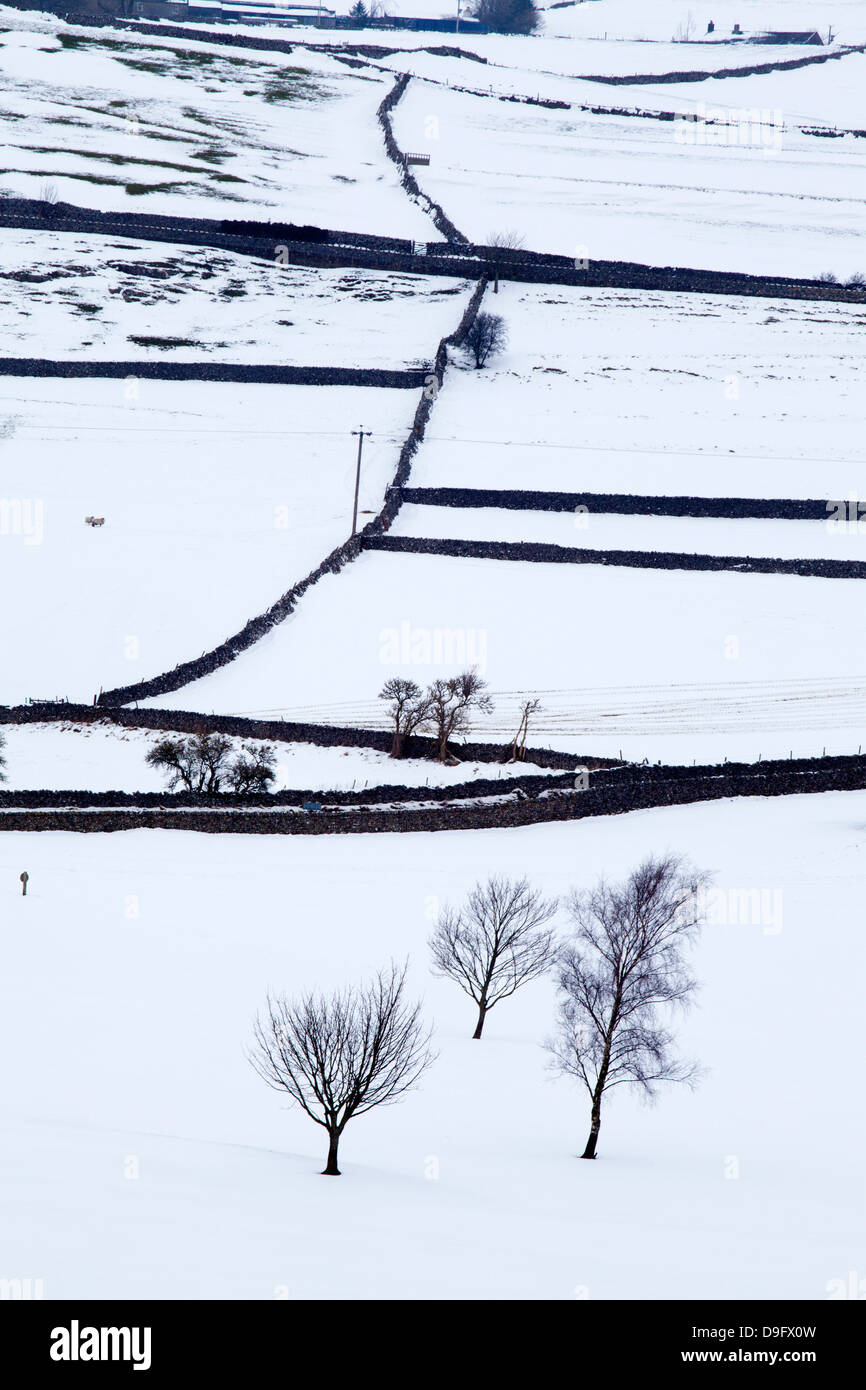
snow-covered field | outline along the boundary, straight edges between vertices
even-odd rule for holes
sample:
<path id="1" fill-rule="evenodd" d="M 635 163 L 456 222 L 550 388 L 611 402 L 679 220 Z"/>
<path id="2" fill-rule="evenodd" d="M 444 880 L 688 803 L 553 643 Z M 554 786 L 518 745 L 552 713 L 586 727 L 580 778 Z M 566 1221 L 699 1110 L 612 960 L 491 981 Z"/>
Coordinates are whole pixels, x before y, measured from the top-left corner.
<path id="1" fill-rule="evenodd" d="M 212 249 L 203 257 L 199 248 L 54 233 L 9 230 L 0 238 L 0 325 L 4 356 L 68 358 L 199 361 L 206 357 L 228 362 L 391 368 L 425 366 L 431 361 L 440 338 L 455 328 L 469 287 L 463 281 L 353 269 L 325 269 L 268 263 Z"/>
<path id="2" fill-rule="evenodd" d="M 395 129 L 401 148 L 426 150 L 432 157 L 420 180 L 422 188 L 446 207 L 455 223 L 472 241 L 485 241 L 496 231 L 514 231 L 533 249 L 600 260 L 626 260 L 659 265 L 687 265 L 762 274 L 813 276 L 828 270 L 846 276 L 865 269 L 861 234 L 866 183 L 866 141 L 820 139 L 779 127 L 773 111 L 727 130 L 725 142 L 717 144 L 711 128 L 517 105 L 413 81 L 395 114 Z M 614 87 L 595 97 L 604 105 L 665 105 L 659 90 Z M 861 88 L 866 57 L 855 54 L 832 66 L 854 63 Z M 719 98 L 734 107 L 741 99 L 723 83 Z M 716 92 L 706 93 L 690 92 L 691 100 L 715 105 Z"/>
<path id="3" fill-rule="evenodd" d="M 198 708 L 226 713 L 366 723 L 375 716 L 376 696 L 386 676 L 404 674 L 422 683 L 475 663 L 497 697 L 495 714 L 477 720 L 478 737 L 512 735 L 520 692 L 540 696 L 549 714 L 544 742 L 586 753 L 683 762 L 776 756 L 852 752 L 864 741 L 866 656 L 862 642 L 864 581 L 750 574 L 644 570 L 588 565 L 548 564 L 369 552 L 336 578 L 328 576 L 307 593 L 295 613 L 237 661 L 181 691 L 148 702 L 164 708 Z"/>
<path id="4" fill-rule="evenodd" d="M 146 753 L 166 734 L 120 727 L 107 722 L 96 724 L 37 724 L 0 726 L 5 741 L 6 777 L 1 790 L 43 789 L 101 791 L 164 791 L 165 777 L 145 764 Z M 449 786 L 473 779 L 501 779 L 540 774 L 545 770 L 528 761 L 515 765 L 465 762 L 450 767 L 433 760 L 405 758 L 396 763 L 385 754 L 368 749 L 318 746 L 299 743 L 270 743 L 276 754 L 276 777 L 272 789 L 296 788 L 314 791 L 356 790 L 381 785 L 419 786 Z M 248 743 L 259 747 L 259 740 L 231 739 L 234 748 Z"/>
<path id="5" fill-rule="evenodd" d="M 223 641 L 308 573 L 351 533 L 358 427 L 374 431 L 365 445 L 360 502 L 361 524 L 380 507 L 416 406 L 417 390 L 50 379 L 10 379 L 3 385 L 8 437 L 0 441 L 5 496 L 0 535 L 2 590 L 17 597 L 0 614 L 3 648 L 17 659 L 5 661 L 0 679 L 0 702 L 61 696 L 89 701 L 98 690 L 155 674 Z M 84 524 L 88 514 L 106 518 L 99 529 Z"/>
<path id="6" fill-rule="evenodd" d="M 255 1298 L 825 1299 L 829 1282 L 863 1266 L 860 1063 L 864 793 L 839 794 L 687 807 L 515 831 L 401 836 L 398 849 L 387 837 L 255 838 L 136 831 L 109 836 L 17 835 L 0 842 L 0 879 L 15 884 L 21 868 L 30 871 L 29 896 L 6 898 L 0 1027 L 5 1057 L 15 1059 L 4 1089 L 2 1215 L 5 1271 L 43 1279 L 45 1297 Z M 692 962 L 703 985 L 697 1010 L 677 1026 L 682 1048 L 709 1070 L 696 1092 L 672 1090 L 651 1110 L 624 1092 L 605 1111 L 598 1162 L 579 1162 L 588 1122 L 584 1096 L 547 1072 L 541 1043 L 552 1027 L 553 990 L 543 981 L 494 1009 L 481 1044 L 471 1041 L 472 1007 L 456 987 L 429 975 L 425 941 L 439 903 L 459 900 L 480 875 L 524 870 L 551 895 L 629 870 L 646 852 L 670 847 L 716 873 L 719 909 Z M 406 1103 L 351 1121 L 341 1147 L 343 1179 L 324 1183 L 321 1133 L 258 1080 L 243 1054 L 267 989 L 334 988 L 408 955 L 412 995 L 422 996 L 440 1058 Z M 757 894 L 755 910 L 727 911 L 743 894 Z"/>
<path id="7" fill-rule="evenodd" d="M 862 495 L 862 465 L 858 452 L 866 309 L 864 305 L 532 286 L 501 284 L 498 296 L 488 293 L 484 308 L 504 317 L 509 336 L 508 350 L 481 371 L 451 373 L 412 471 L 412 485 L 718 496 L 842 498 Z"/>
<path id="8" fill-rule="evenodd" d="M 859 1031 L 866 792 L 716 802 L 519 829 L 401 835 L 244 836 L 152 831 L 0 835 L 0 1041 L 4 1054 L 0 1275 L 42 1280 L 46 1298 L 823 1299 L 865 1261 Z M 428 240 L 433 223 L 400 186 L 374 113 L 399 71 L 417 74 L 392 115 L 401 148 L 432 155 L 418 181 L 471 238 L 515 232 L 532 248 L 577 256 L 803 275 L 865 273 L 866 139 L 808 137 L 806 123 L 864 129 L 863 55 L 749 78 L 609 85 L 593 77 L 721 69 L 821 52 L 730 43 L 730 28 L 834 29 L 839 45 L 866 42 L 861 0 L 719 0 L 713 43 L 688 0 L 596 0 L 551 10 L 540 37 L 250 28 L 297 44 L 291 56 L 72 25 L 50 16 L 0 8 L 1 192 L 111 209 L 279 219 Z M 311 587 L 289 619 L 220 672 L 153 702 L 163 708 L 386 728 L 381 686 L 392 675 L 426 683 L 475 665 L 495 700 L 474 735 L 510 740 L 527 697 L 540 699 L 527 742 L 573 753 L 681 763 L 859 752 L 866 744 L 863 581 L 480 560 L 372 551 Z M 380 510 L 420 391 L 148 381 L 0 378 L 0 704 L 60 696 L 88 702 L 100 689 L 152 676 L 227 639 L 349 536 L 358 430 L 365 430 L 359 521 Z M 509 345 L 479 373 L 456 351 L 410 472 L 413 486 L 844 500 L 846 525 L 403 507 L 392 534 L 797 558 L 860 559 L 865 305 L 501 284 L 482 307 L 505 318 Z M 708 1072 L 698 1091 L 669 1093 L 654 1110 L 621 1092 L 605 1112 L 598 1164 L 578 1162 L 589 1120 L 584 1096 L 548 1072 L 541 1044 L 552 1028 L 553 986 L 538 981 L 495 1009 L 479 1045 L 470 1001 L 428 971 L 426 939 L 440 908 L 492 873 L 527 874 L 550 896 L 624 874 L 649 853 L 672 850 L 715 874 L 716 910 L 695 956 L 700 1006 L 676 1028 Z M 0 233 L 2 356 L 394 367 L 423 366 L 461 316 L 471 286 L 457 280 L 250 263 L 223 251 L 9 229 Z M 321 1133 L 261 1084 L 243 1054 L 267 990 L 335 989 L 409 956 L 410 986 L 434 1026 L 438 1061 L 406 1103 L 352 1121 L 341 1144 L 342 1181 L 323 1184 Z M 3 725 L 9 789 L 158 790 L 164 783 L 143 761 L 158 734 L 108 725 Z M 391 760 L 378 752 L 280 744 L 277 786 L 322 791 L 399 783 L 431 786 L 538 769 Z M 591 104 L 731 119 L 718 127 L 580 111 Z M 322 48 L 367 42 L 397 51 L 347 66 Z M 567 112 L 496 100 L 509 93 L 569 101 Z"/>
<path id="9" fill-rule="evenodd" d="M 514 542 L 537 542 L 571 548 L 625 550 L 780 558 L 816 558 L 866 561 L 866 521 L 850 524 L 846 519 L 821 521 L 785 521 L 704 519 L 607 514 L 586 509 L 563 513 L 509 510 L 500 508 L 458 508 L 435 506 L 405 505 L 392 528 L 392 534 L 419 537 Z"/>
<path id="10" fill-rule="evenodd" d="M 374 114 L 392 79 L 373 72 L 355 75 L 328 58 L 303 51 L 297 59 L 225 48 L 70 27 L 60 21 L 3 10 L 0 37 L 0 69 L 5 93 L 0 131 L 6 151 L 0 191 L 39 198 L 47 186 L 63 201 L 101 208 L 236 219 L 253 208 L 256 216 L 413 237 L 429 236 L 430 222 L 401 191 L 394 168 L 385 156 Z"/>
<path id="11" fill-rule="evenodd" d="M 656 0 L 649 6 L 642 0 L 587 0 L 567 8 L 544 7 L 545 36 L 558 35 L 571 38 L 608 39 L 612 41 L 643 40 L 646 44 L 666 45 L 683 26 L 694 42 L 704 39 L 707 21 L 691 0 Z M 746 34 L 768 31 L 809 31 L 817 27 L 825 41 L 829 25 L 841 43 L 866 42 L 866 20 L 860 0 L 716 0 L 707 13 L 715 23 L 715 41 L 728 39 L 737 23 Z M 677 43 L 674 47 L 680 56 L 674 68 L 705 66 L 706 47 Z M 734 45 L 728 52 L 738 56 L 744 51 L 754 55 L 753 48 Z M 699 57 L 699 63 L 684 63 L 683 56 Z M 393 0 L 398 6 L 414 0 Z"/>

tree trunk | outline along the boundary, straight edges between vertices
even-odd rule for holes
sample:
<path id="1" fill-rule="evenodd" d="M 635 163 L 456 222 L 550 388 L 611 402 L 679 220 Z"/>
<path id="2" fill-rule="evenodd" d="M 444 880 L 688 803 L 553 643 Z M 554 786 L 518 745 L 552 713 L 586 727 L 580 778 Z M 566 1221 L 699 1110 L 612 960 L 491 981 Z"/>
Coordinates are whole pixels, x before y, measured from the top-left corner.
<path id="1" fill-rule="evenodd" d="M 487 1004 L 483 1002 L 479 1004 L 479 1015 L 475 1031 L 473 1035 L 473 1040 L 481 1040 L 482 1033 L 487 1011 Z"/>
<path id="2" fill-rule="evenodd" d="M 340 1176 L 340 1170 L 337 1163 L 339 1139 L 339 1134 L 329 1133 L 329 1148 L 326 1168 L 323 1172 L 323 1175 L 332 1176 Z"/>
<path id="3" fill-rule="evenodd" d="M 405 751 L 405 735 L 401 732 L 395 731 L 393 735 L 390 757 L 393 759 L 403 759 Z"/>
<path id="4" fill-rule="evenodd" d="M 591 1128 L 584 1152 L 581 1156 L 584 1159 L 595 1159 L 598 1137 L 600 1129 L 601 1096 L 593 1099 L 591 1118 Z"/>

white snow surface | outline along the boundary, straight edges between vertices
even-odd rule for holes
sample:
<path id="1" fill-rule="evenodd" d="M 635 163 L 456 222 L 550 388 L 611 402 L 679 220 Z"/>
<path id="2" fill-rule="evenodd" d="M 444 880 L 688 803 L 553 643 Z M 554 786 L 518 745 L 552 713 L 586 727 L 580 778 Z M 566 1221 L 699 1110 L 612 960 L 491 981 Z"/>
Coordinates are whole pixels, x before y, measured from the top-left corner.
<path id="1" fill-rule="evenodd" d="M 206 358 L 230 363 L 391 368 L 421 367 L 431 363 L 439 339 L 455 329 L 470 288 L 464 281 L 345 268 L 316 268 L 268 263 L 218 250 L 143 241 L 9 229 L 0 237 L 0 325 L 4 356 L 115 360 L 200 361 Z"/>
<path id="2" fill-rule="evenodd" d="M 391 74 L 355 74 L 326 56 L 299 49 L 298 56 L 227 49 L 219 45 L 70 26 L 46 16 L 39 19 L 6 9 L 7 32 L 0 32 L 0 73 L 5 87 L 0 129 L 7 153 L 0 191 L 33 198 L 49 187 L 61 201 L 99 208 L 226 218 L 247 216 L 412 237 L 430 236 L 430 219 L 406 197 L 384 149 L 374 112 L 391 84 Z"/>
<path id="3" fill-rule="evenodd" d="M 588 509 L 571 512 L 520 511 L 493 507 L 463 508 L 406 504 L 391 529 L 392 534 L 428 538 L 543 543 L 568 548 L 660 552 L 745 557 L 750 556 L 786 559 L 815 558 L 866 561 L 866 520 L 797 521 L 752 519 L 739 520 L 621 515 Z"/>
<path id="4" fill-rule="evenodd" d="M 419 398 L 417 390 L 186 382 L 9 378 L 3 383 L 8 436 L 1 441 L 6 497 L 0 539 L 0 574 L 5 592 L 18 595 L 0 614 L 0 639 L 6 652 L 18 655 L 0 671 L 0 702 L 61 696 L 89 702 L 98 690 L 152 676 L 224 641 L 306 575 L 351 534 L 358 427 L 375 432 L 366 442 L 360 498 L 360 525 L 380 508 Z M 88 514 L 105 518 L 101 528 L 84 524 Z"/>
<path id="5" fill-rule="evenodd" d="M 820 1299 L 864 1264 L 860 1001 L 866 792 L 716 802 L 510 830 L 379 836 L 227 836 L 158 831 L 0 836 L 4 968 L 0 980 L 0 1042 L 7 1058 L 0 1209 L 4 1276 L 42 1279 L 46 1298 Z M 114 209 L 280 219 L 430 240 L 432 221 L 401 189 L 374 114 L 398 71 L 417 73 L 393 119 L 400 144 L 432 155 L 418 180 L 469 236 L 514 231 L 531 247 L 585 257 L 801 275 L 861 273 L 866 140 L 810 138 L 801 124 L 862 128 L 863 56 L 747 78 L 609 86 L 588 77 L 720 69 L 820 52 L 727 43 L 730 29 L 834 27 L 841 45 L 866 41 L 861 0 L 718 0 L 714 43 L 699 42 L 706 21 L 687 0 L 599 0 L 547 12 L 539 38 L 251 28 L 298 43 L 290 57 L 67 25 L 52 16 L 0 9 L 5 192 Z M 508 740 L 527 696 L 540 698 L 529 745 L 678 763 L 858 752 L 865 738 L 863 581 L 368 554 L 311 588 L 292 617 L 219 673 L 154 702 L 163 707 L 385 728 L 380 686 L 393 674 L 425 682 L 476 664 L 496 702 L 475 736 Z M 350 530 L 357 428 L 366 428 L 360 520 L 378 510 L 417 405 L 418 391 L 5 378 L 0 384 L 0 703 L 61 695 L 89 701 L 99 688 L 149 677 L 222 641 L 312 569 Z M 507 319 L 509 348 L 479 373 L 455 355 L 410 476 L 413 485 L 854 500 L 853 525 L 591 516 L 582 532 L 568 515 L 404 507 L 393 531 L 717 553 L 861 557 L 863 305 L 503 285 L 484 305 Z M 622 1093 L 605 1110 L 599 1161 L 582 1164 L 587 1098 L 547 1070 L 541 1044 L 553 1026 L 553 985 L 540 980 L 494 1010 L 479 1045 L 470 1001 L 429 972 L 426 940 L 438 912 L 490 873 L 526 873 L 550 895 L 624 874 L 648 853 L 673 850 L 715 874 L 716 911 L 694 956 L 700 1005 L 676 1026 L 684 1050 L 708 1069 L 697 1092 L 669 1092 L 653 1110 Z M 0 322 L 6 354 L 414 366 L 456 322 L 468 287 L 457 281 L 261 266 L 222 252 L 8 230 L 0 239 Z M 322 1134 L 260 1082 L 243 1055 L 268 990 L 336 989 L 408 956 L 410 987 L 433 1026 L 438 1060 L 406 1103 L 351 1122 L 338 1183 L 321 1181 Z M 3 727 L 10 787 L 129 790 L 163 785 L 143 764 L 154 733 L 57 724 Z M 446 785 L 493 772 L 299 744 L 279 747 L 279 786 Z M 304 46 L 368 41 L 400 51 L 354 69 Z M 731 119 L 727 128 L 580 111 L 589 104 Z M 495 100 L 510 93 L 570 102 L 567 112 Z M 488 63 L 421 50 L 457 44 Z M 758 111 L 743 140 L 740 110 Z"/>
<path id="6" fill-rule="evenodd" d="M 164 708 L 199 708 L 224 713 L 366 725 L 377 717 L 376 695 L 387 675 L 405 675 L 423 683 L 472 663 L 478 666 L 495 696 L 495 713 L 476 720 L 478 738 L 512 735 L 519 701 L 525 694 L 541 697 L 546 711 L 537 741 L 581 753 L 685 763 L 778 756 L 857 752 L 865 720 L 862 580 L 502 561 L 370 552 L 337 577 L 328 576 L 310 590 L 293 615 L 234 663 L 176 693 L 146 702 Z"/>
<path id="7" fill-rule="evenodd" d="M 109 721 L 86 724 L 67 722 L 0 726 L 5 741 L 6 777 L 1 790 L 39 789 L 100 791 L 165 791 L 166 777 L 145 764 L 146 753 L 162 738 L 187 736 L 118 726 Z M 476 779 L 496 780 L 543 774 L 546 770 L 533 763 L 505 764 L 465 761 L 450 767 L 429 759 L 405 758 L 397 762 L 376 750 L 351 747 L 321 747 L 305 742 L 288 743 L 231 737 L 234 751 L 244 745 L 271 747 L 276 755 L 276 775 L 272 791 L 293 788 L 314 791 L 357 790 L 374 786 L 449 786 Z"/>
<path id="8" fill-rule="evenodd" d="M 862 467 L 857 444 L 862 416 L 859 385 L 864 363 L 866 305 L 503 284 L 498 295 L 488 292 L 483 308 L 504 318 L 508 347 L 482 370 L 451 371 L 412 469 L 411 485 L 737 497 L 838 499 L 862 495 Z"/>
<path id="9" fill-rule="evenodd" d="M 682 265 L 769 275 L 814 276 L 829 270 L 845 277 L 864 270 L 861 230 L 866 183 L 866 146 L 861 138 L 821 139 L 778 127 L 774 113 L 733 126 L 719 145 L 712 127 L 540 108 L 484 98 L 413 81 L 394 113 L 394 128 L 401 148 L 430 152 L 430 166 L 419 171 L 421 188 L 444 206 L 457 226 L 473 241 L 486 242 L 495 231 L 515 232 L 533 249 L 593 260 L 624 260 L 664 266 Z M 665 109 L 664 88 L 605 87 L 595 99 L 605 106 L 636 105 Z M 719 82 L 725 93 L 689 93 L 693 101 L 741 103 L 740 93 Z M 832 65 L 854 64 L 861 88 L 866 57 L 854 54 Z"/>
<path id="10" fill-rule="evenodd" d="M 7 885 L 29 870 L 28 897 L 6 895 L 0 1031 L 10 1067 L 4 1099 L 4 1180 L 0 1192 L 6 1270 L 43 1279 L 46 1298 L 544 1298 L 593 1302 L 597 1299 L 743 1298 L 820 1299 L 863 1260 L 863 1107 L 847 1101 L 858 1094 L 865 794 L 841 794 L 724 802 L 519 830 L 388 837 L 228 837 L 146 831 L 107 835 L 20 834 L 0 842 L 0 876 Z M 605 1108 L 598 1161 L 579 1162 L 588 1124 L 587 1098 L 547 1071 L 541 1041 L 550 1034 L 555 993 L 547 981 L 534 983 L 492 1011 L 481 1044 L 472 1041 L 473 1007 L 453 984 L 430 977 L 425 940 L 442 902 L 458 902 L 481 874 L 525 871 L 551 895 L 626 872 L 647 852 L 676 849 L 716 875 L 717 908 L 691 963 L 702 983 L 697 1010 L 675 1025 L 682 1051 L 708 1069 L 698 1090 L 670 1089 L 653 1109 L 623 1091 Z M 243 1053 L 267 990 L 334 989 L 409 956 L 411 992 L 434 1027 L 438 1060 L 405 1103 L 351 1121 L 341 1147 L 343 1178 L 325 1182 L 322 1133 L 256 1078 Z M 832 1036 L 832 1084 L 827 1085 L 827 1051 L 814 1038 Z"/>

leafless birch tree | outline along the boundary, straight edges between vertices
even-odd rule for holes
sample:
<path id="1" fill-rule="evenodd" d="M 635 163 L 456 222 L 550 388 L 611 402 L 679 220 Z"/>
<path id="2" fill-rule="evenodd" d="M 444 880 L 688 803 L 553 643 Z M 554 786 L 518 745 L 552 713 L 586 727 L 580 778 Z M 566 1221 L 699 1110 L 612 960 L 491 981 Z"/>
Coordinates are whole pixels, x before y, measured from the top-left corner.
<path id="1" fill-rule="evenodd" d="M 422 1023 L 419 1005 L 405 1000 L 406 966 L 391 965 L 368 984 L 325 995 L 309 992 L 292 1001 L 284 996 L 268 997 L 266 1011 L 256 1019 L 250 1060 L 255 1070 L 271 1087 L 288 1095 L 315 1123 L 327 1130 L 329 1146 L 325 1175 L 339 1176 L 338 1146 L 348 1121 L 377 1107 L 397 1102 L 412 1088 L 435 1058 L 429 1047 L 431 1034 Z"/>
<path id="2" fill-rule="evenodd" d="M 673 1053 L 675 1039 L 666 1019 L 672 1009 L 689 1007 L 697 986 L 686 965 L 685 950 L 697 937 L 701 924 L 701 891 L 708 880 L 674 855 L 646 859 L 619 885 L 602 881 L 589 892 L 572 894 L 566 905 L 575 928 L 572 940 L 561 951 L 557 982 L 561 993 L 556 1035 L 548 1044 L 556 1070 L 576 1077 L 587 1089 L 591 1102 L 591 1125 L 583 1159 L 596 1158 L 603 1097 L 615 1086 L 632 1083 L 652 1097 L 663 1082 L 695 1083 L 700 1072 L 695 1064 L 678 1060 Z"/>
<path id="3" fill-rule="evenodd" d="M 521 985 L 544 974 L 554 965 L 557 956 L 555 934 L 546 927 L 557 909 L 556 900 L 548 901 L 524 878 L 519 880 L 495 877 L 473 888 L 464 907 L 458 911 L 447 908 L 442 912 L 430 940 L 434 974 L 452 979 L 471 997 L 478 1007 L 478 1017 L 473 1039 L 480 1039 L 487 1014 L 501 1000 L 515 993 Z"/>
<path id="4" fill-rule="evenodd" d="M 518 728 L 512 743 L 511 762 L 525 759 L 525 749 L 530 723 L 533 717 L 541 711 L 542 707 L 541 701 L 535 697 L 523 701 L 520 712 L 520 718 Z"/>

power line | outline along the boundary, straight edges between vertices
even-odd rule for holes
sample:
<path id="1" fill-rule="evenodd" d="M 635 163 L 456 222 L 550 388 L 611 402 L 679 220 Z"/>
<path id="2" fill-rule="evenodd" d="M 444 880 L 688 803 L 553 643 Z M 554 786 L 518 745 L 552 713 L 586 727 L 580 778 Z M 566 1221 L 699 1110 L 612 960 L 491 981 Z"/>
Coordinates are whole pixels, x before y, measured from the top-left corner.
<path id="1" fill-rule="evenodd" d="M 844 456 L 835 457 L 804 455 L 745 454 L 733 452 L 711 453 L 696 449 L 653 448 L 645 446 L 582 445 L 567 443 L 506 439 L 466 438 L 427 434 L 424 442 L 474 447 L 480 445 L 501 448 L 517 448 L 599 454 L 636 455 L 750 462 L 785 463 L 846 464 L 861 467 L 862 459 Z M 279 438 L 283 437 L 344 438 L 343 430 L 297 430 L 249 428 L 224 428 L 160 426 L 139 427 L 130 425 L 53 424 L 46 423 L 19 425 L 15 434 L 35 430 L 75 433 L 92 432 L 140 434 L 144 436 L 153 434 L 208 435 Z M 406 435 L 379 432 L 376 437 L 384 443 L 402 443 Z"/>

